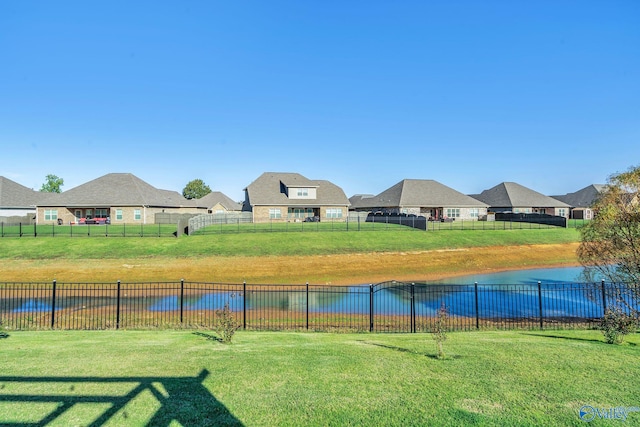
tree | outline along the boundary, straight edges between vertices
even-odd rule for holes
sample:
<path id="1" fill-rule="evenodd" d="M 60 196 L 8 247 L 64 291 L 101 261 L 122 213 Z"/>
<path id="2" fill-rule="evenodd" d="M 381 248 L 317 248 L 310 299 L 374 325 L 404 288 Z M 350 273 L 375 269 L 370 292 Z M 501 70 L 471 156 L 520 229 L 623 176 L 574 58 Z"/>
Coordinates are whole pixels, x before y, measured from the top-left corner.
<path id="1" fill-rule="evenodd" d="M 199 179 L 194 179 L 187 184 L 183 190 L 182 194 L 185 198 L 190 199 L 198 199 L 203 197 L 208 194 L 212 191 L 209 186 L 205 184 L 203 180 Z"/>
<path id="2" fill-rule="evenodd" d="M 45 179 L 46 179 L 45 183 L 42 186 L 40 190 L 42 192 L 57 193 L 61 193 L 61 188 L 64 184 L 64 180 L 53 174 L 48 174 Z"/>
<path id="3" fill-rule="evenodd" d="M 640 167 L 635 167 L 626 172 L 610 176 L 606 187 L 592 207 L 596 216 L 581 228 L 581 241 L 578 251 L 578 256 L 585 269 L 589 278 L 599 275 L 611 282 L 630 284 L 640 284 Z"/>
<path id="4" fill-rule="evenodd" d="M 593 219 L 580 228 L 581 236 L 581 242 L 577 251 L 578 257 L 585 269 L 584 274 L 586 279 L 593 282 L 598 277 L 610 282 L 627 285 L 628 292 L 640 298 L 640 167 L 630 168 L 627 172 L 612 175 L 609 179 L 607 185 L 592 207 L 595 215 Z M 638 315 L 637 310 L 628 303 L 628 299 L 621 295 L 614 295 L 616 305 L 625 306 L 629 311 Z"/>

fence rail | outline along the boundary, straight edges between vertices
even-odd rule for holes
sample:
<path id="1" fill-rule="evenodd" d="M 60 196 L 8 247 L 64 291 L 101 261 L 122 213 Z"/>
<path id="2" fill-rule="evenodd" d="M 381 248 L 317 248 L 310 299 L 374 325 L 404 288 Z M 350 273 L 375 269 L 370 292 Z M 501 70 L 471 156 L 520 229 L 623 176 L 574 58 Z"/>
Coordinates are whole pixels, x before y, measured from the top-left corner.
<path id="1" fill-rule="evenodd" d="M 628 310 L 639 310 L 639 287 L 604 283 L 564 283 L 513 285 L 437 285 L 391 281 L 372 285 L 350 286 L 290 285 L 265 285 L 182 282 L 120 283 L 32 283 L 22 282 L 0 283 L 0 327 L 9 330 L 54 329 L 74 330 L 169 328 L 212 328 L 215 324 L 215 313 L 227 303 L 242 328 L 254 330 L 291 330 L 379 332 L 427 332 L 431 330 L 442 303 L 448 308 L 448 330 L 501 329 L 544 329 L 592 327 L 603 315 L 607 307 L 624 301 Z"/>
<path id="2" fill-rule="evenodd" d="M 175 237 L 177 234 L 177 228 L 175 224 L 78 224 L 73 225 L 10 223 L 0 222 L 0 237 L 102 237 Z"/>

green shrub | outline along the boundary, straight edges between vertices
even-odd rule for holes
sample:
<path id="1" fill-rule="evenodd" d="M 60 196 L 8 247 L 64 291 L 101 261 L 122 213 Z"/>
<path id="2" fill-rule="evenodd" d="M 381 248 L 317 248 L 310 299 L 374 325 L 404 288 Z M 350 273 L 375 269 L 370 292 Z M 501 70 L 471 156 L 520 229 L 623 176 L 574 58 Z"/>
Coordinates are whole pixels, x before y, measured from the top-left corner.
<path id="1" fill-rule="evenodd" d="M 635 317 L 624 312 L 618 307 L 612 308 L 607 308 L 604 315 L 599 324 L 599 328 L 602 332 L 605 338 L 605 341 L 610 344 L 619 344 L 623 342 L 624 336 L 635 331 L 638 325 L 638 321 Z"/>
<path id="2" fill-rule="evenodd" d="M 235 332 L 240 326 L 232 312 L 229 307 L 229 303 L 226 302 L 222 310 L 216 310 L 216 319 L 215 323 L 217 332 L 222 342 L 227 344 L 231 343 L 233 336 Z"/>

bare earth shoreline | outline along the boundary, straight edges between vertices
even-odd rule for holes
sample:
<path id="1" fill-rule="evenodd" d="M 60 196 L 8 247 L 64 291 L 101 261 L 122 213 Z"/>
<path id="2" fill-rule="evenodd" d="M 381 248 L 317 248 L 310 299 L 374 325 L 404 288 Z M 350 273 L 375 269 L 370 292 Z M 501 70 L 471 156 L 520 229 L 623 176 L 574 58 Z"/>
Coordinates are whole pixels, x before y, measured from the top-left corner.
<path id="1" fill-rule="evenodd" d="M 152 282 L 184 280 L 194 282 L 248 283 L 255 284 L 294 284 L 301 283 L 337 285 L 376 283 L 388 280 L 414 281 L 433 280 L 448 277 L 522 269 L 569 266 L 579 265 L 576 255 L 577 243 L 564 244 L 508 246 L 411 252 L 364 253 L 333 255 L 261 257 L 219 257 L 171 258 L 164 257 L 131 259 L 53 260 L 15 260 L 4 262 L 0 268 L 0 282 L 36 282 L 56 280 L 60 282 Z"/>

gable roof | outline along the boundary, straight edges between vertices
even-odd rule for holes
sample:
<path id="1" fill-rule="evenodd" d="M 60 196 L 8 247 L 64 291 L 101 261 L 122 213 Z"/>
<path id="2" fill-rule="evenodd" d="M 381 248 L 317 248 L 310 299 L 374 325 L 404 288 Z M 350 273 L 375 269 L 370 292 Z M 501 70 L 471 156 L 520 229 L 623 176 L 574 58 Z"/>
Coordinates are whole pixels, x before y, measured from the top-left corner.
<path id="1" fill-rule="evenodd" d="M 207 208 L 211 208 L 219 204 L 229 211 L 240 211 L 242 206 L 237 202 L 234 201 L 227 196 L 221 192 L 216 191 L 212 191 L 206 195 L 201 198 L 196 200 L 198 206 Z"/>
<path id="2" fill-rule="evenodd" d="M 477 208 L 488 207 L 485 203 L 457 191 L 434 180 L 410 179 L 404 179 L 395 185 L 373 197 L 361 197 L 357 202 L 357 208 L 416 207 L 464 207 Z"/>
<path id="3" fill-rule="evenodd" d="M 23 208 L 34 208 L 38 201 L 46 197 L 47 193 L 43 193 L 33 190 L 15 182 L 5 177 L 0 176 L 0 207 Z"/>
<path id="4" fill-rule="evenodd" d="M 602 184 L 592 184 L 578 191 L 561 196 L 550 196 L 567 204 L 573 208 L 584 207 L 582 208 L 591 207 L 600 194 L 606 189 L 606 185 Z"/>
<path id="5" fill-rule="evenodd" d="M 293 206 L 297 205 L 301 206 L 318 205 L 349 206 L 350 204 L 343 190 L 335 184 L 325 180 L 311 180 L 297 173 L 265 172 L 245 188 L 245 189 L 250 206 L 262 205 L 269 206 Z M 283 185 L 290 188 L 306 187 L 317 188 L 316 199 L 290 199 L 283 191 Z"/>
<path id="6" fill-rule="evenodd" d="M 480 194 L 471 196 L 486 203 L 492 207 L 570 207 L 566 203 L 545 195 L 513 182 L 504 182 L 484 191 Z"/>
<path id="7" fill-rule="evenodd" d="M 42 206 L 65 206 L 69 207 L 78 206 L 145 206 L 172 207 L 195 206 L 194 202 L 188 200 L 179 193 L 175 191 L 157 189 L 139 178 L 130 173 L 110 173 L 61 193 L 58 198 L 46 201 Z"/>

